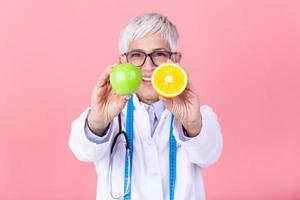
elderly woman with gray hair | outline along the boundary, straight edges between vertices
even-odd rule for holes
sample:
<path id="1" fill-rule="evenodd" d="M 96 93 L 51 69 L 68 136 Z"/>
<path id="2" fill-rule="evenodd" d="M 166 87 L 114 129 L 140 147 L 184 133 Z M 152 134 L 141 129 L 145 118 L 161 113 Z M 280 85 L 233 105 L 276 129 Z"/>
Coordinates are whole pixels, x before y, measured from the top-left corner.
<path id="1" fill-rule="evenodd" d="M 221 155 L 223 143 L 220 127 L 216 115 L 210 106 L 201 105 L 198 96 L 193 89 L 190 82 L 182 94 L 174 98 L 161 98 L 154 89 L 151 83 L 151 78 L 153 71 L 157 66 L 167 62 L 180 63 L 182 55 L 178 50 L 179 35 L 175 26 L 163 15 L 156 13 L 148 13 L 136 17 L 125 26 L 120 35 L 119 44 L 120 55 L 118 59 L 120 63 L 131 63 L 141 68 L 143 79 L 141 85 L 135 94 L 131 96 L 119 96 L 113 92 L 109 81 L 109 75 L 113 66 L 107 67 L 101 75 L 92 93 L 91 104 L 73 123 L 69 143 L 70 148 L 78 159 L 82 161 L 92 161 L 95 165 L 98 177 L 97 188 L 97 199 L 109 200 L 114 199 L 151 200 L 205 200 L 205 191 L 201 172 L 206 167 L 216 162 Z"/>

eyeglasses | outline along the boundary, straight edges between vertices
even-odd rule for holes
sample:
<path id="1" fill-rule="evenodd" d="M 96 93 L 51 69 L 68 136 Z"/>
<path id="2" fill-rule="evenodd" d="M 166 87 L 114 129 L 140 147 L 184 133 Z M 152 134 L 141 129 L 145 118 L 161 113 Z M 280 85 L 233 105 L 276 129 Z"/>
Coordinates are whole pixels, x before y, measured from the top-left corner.
<path id="1" fill-rule="evenodd" d="M 138 50 L 132 50 L 134 51 L 130 51 L 123 54 L 126 58 L 127 62 L 135 65 L 139 67 L 143 66 L 148 56 L 149 56 L 152 62 L 155 66 L 158 66 L 165 63 L 170 59 L 172 55 L 176 54 L 178 52 L 162 51 L 153 51 L 153 52 L 148 54 L 142 51 Z"/>

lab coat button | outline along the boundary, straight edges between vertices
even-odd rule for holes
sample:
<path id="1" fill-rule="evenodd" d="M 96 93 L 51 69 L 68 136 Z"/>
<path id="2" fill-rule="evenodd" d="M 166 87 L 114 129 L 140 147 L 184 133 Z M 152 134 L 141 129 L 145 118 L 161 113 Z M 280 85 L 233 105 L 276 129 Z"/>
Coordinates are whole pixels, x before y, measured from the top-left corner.
<path id="1" fill-rule="evenodd" d="M 148 140 L 147 143 L 150 147 L 152 142 L 151 141 L 151 140 Z"/>
<path id="2" fill-rule="evenodd" d="M 154 172 L 153 175 L 154 176 L 158 176 L 160 174 L 158 172 Z"/>

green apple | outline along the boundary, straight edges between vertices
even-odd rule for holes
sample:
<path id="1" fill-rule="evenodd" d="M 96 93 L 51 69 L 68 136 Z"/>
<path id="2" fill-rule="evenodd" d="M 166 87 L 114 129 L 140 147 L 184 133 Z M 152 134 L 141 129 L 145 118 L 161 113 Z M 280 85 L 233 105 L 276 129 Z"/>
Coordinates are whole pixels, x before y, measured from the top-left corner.
<path id="1" fill-rule="evenodd" d="M 112 86 L 113 91 L 117 94 L 121 96 L 126 95 L 130 95 L 134 93 L 139 87 L 142 81 L 142 74 L 140 68 L 139 68 L 132 64 L 119 64 L 115 66 L 111 69 L 110 76 L 110 82 Z"/>

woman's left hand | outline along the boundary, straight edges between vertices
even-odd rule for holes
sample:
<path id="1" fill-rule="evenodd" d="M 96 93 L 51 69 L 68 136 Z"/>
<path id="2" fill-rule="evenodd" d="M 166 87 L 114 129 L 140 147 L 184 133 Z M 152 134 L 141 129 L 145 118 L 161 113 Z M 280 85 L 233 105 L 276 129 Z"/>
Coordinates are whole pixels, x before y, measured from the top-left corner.
<path id="1" fill-rule="evenodd" d="M 188 133 L 188 136 L 193 137 L 199 134 L 201 130 L 202 124 L 202 119 L 200 111 L 200 104 L 198 95 L 195 92 L 192 88 L 191 84 L 189 83 L 183 93 L 180 94 L 180 95 L 173 98 L 168 98 L 160 97 L 166 107 L 170 112 L 174 114 L 175 118 L 180 121 Z"/>

